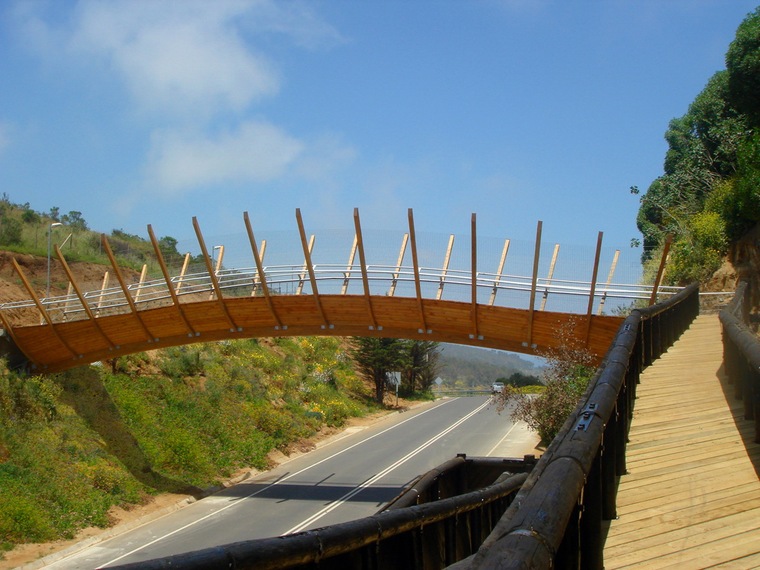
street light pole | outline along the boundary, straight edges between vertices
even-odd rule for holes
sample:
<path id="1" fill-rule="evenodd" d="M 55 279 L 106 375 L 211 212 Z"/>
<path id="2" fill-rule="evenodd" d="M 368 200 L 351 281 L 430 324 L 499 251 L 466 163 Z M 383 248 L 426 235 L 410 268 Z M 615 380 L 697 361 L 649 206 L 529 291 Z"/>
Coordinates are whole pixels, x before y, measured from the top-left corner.
<path id="1" fill-rule="evenodd" d="M 52 228 L 57 227 L 63 225 L 60 222 L 50 223 L 48 230 L 47 258 L 47 280 L 46 295 L 46 299 L 50 297 L 51 266 L 51 242 Z"/>

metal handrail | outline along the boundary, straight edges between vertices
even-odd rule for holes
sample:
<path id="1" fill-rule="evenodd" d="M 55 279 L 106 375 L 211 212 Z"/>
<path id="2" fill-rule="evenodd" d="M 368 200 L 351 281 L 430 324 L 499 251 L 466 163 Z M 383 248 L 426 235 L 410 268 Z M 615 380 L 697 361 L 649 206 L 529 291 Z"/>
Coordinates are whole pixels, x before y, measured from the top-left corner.
<path id="1" fill-rule="evenodd" d="M 464 270 L 420 267 L 416 274 L 412 266 L 366 265 L 369 283 L 388 288 L 393 284 L 414 284 L 416 280 L 427 286 L 445 286 L 469 293 L 472 286 L 471 272 Z M 262 279 L 255 267 L 221 269 L 215 275 L 221 291 L 249 295 L 255 294 L 255 289 Z M 306 287 L 311 287 L 302 265 L 270 265 L 263 269 L 268 288 L 277 294 L 282 294 L 302 283 Z M 534 287 L 531 277 L 483 272 L 477 272 L 475 282 L 478 290 L 490 293 L 494 291 L 525 293 L 532 291 Z M 127 289 L 136 305 L 143 307 L 171 302 L 171 295 L 165 279 L 151 279 L 143 282 L 130 284 Z M 120 286 L 87 291 L 82 294 L 90 309 L 100 311 L 117 311 L 127 309 L 129 305 Z M 317 284 L 327 287 L 334 284 L 336 288 L 347 280 L 360 284 L 363 278 L 359 268 L 335 264 L 318 264 L 313 267 Z M 643 285 L 596 283 L 593 289 L 595 299 L 622 299 L 633 301 L 651 298 L 652 287 Z M 570 297 L 589 296 L 592 289 L 590 282 L 557 279 L 537 278 L 534 290 L 540 293 Z M 85 310 L 77 295 L 71 294 L 39 299 L 40 303 L 52 317 L 62 320 L 85 317 Z M 187 298 L 204 293 L 211 294 L 214 290 L 212 279 L 207 271 L 171 277 L 172 286 L 175 290 L 182 284 L 177 296 Z M 36 308 L 34 299 L 0 303 L 0 311 Z M 671 297 L 683 288 L 660 285 L 657 293 Z"/>

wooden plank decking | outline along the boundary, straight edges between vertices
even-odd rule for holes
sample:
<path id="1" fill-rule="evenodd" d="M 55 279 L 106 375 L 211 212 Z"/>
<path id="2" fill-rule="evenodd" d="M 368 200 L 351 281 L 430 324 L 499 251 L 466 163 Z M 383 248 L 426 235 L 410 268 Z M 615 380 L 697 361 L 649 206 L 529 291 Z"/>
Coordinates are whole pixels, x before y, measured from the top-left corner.
<path id="1" fill-rule="evenodd" d="M 611 522 L 606 539 L 604 555 L 606 569 L 629 568 L 760 568 L 760 444 L 753 443 L 754 425 L 743 418 L 743 403 L 735 399 L 722 371 L 722 349 L 720 324 L 717 315 L 699 316 L 672 348 L 642 374 L 636 401 L 627 454 L 628 474 L 621 477 L 618 495 L 618 519 Z"/>

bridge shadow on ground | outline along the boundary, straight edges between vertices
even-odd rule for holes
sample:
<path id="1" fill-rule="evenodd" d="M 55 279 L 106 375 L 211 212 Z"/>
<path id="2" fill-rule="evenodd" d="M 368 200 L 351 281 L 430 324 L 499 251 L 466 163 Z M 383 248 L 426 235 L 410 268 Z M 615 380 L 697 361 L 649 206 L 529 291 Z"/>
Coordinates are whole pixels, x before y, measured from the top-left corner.
<path id="1" fill-rule="evenodd" d="M 716 372 L 717 377 L 719 378 L 726 402 L 731 411 L 734 422 L 741 436 L 744 447 L 759 479 L 760 477 L 760 448 L 755 441 L 755 427 L 754 420 L 745 419 L 745 411 L 744 400 L 741 394 L 737 394 L 737 388 L 735 383 L 729 381 L 724 369 L 724 363 L 720 367 Z"/>
<path id="2" fill-rule="evenodd" d="M 57 375 L 57 381 L 63 390 L 62 398 L 65 403 L 73 408 L 76 412 L 104 441 L 108 452 L 119 459 L 122 463 L 137 480 L 156 491 L 181 494 L 189 494 L 199 498 L 205 494 L 200 488 L 166 477 L 154 471 L 147 458 L 140 448 L 137 441 L 129 430 L 102 382 L 98 373 L 88 367 L 79 367 Z"/>
<path id="3" fill-rule="evenodd" d="M 373 503 L 379 508 L 397 497 L 403 490 L 406 484 L 396 485 L 372 485 L 358 491 L 356 486 L 351 484 L 331 483 L 328 478 L 322 481 L 308 482 L 289 482 L 277 483 L 273 482 L 241 483 L 215 494 L 216 499 L 227 497 L 231 502 L 251 498 L 272 500 L 278 503 L 283 503 L 291 500 L 310 501 L 327 504 L 341 500 L 348 502 L 367 503 Z"/>

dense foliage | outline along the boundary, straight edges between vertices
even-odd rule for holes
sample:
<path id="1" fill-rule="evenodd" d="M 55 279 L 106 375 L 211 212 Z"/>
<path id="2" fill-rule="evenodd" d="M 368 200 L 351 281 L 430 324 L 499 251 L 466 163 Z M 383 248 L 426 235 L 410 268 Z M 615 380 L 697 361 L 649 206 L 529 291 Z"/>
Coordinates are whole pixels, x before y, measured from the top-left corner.
<path id="1" fill-rule="evenodd" d="M 717 72 L 693 101 L 684 115 L 671 121 L 665 135 L 668 147 L 664 163 L 664 174 L 654 181 L 642 197 L 637 222 L 644 239 L 643 261 L 648 260 L 663 244 L 667 235 L 673 235 L 673 249 L 667 276 L 671 282 L 681 283 L 705 279 L 717 269 L 730 247 L 760 220 L 760 79 L 760 7 L 742 22 L 726 54 L 726 69 Z"/>
<path id="2" fill-rule="evenodd" d="M 500 409 L 505 409 L 510 403 L 514 406 L 511 412 L 512 419 L 526 422 L 529 428 L 538 433 L 543 442 L 548 443 L 556 436 L 584 393 L 595 370 L 593 355 L 583 346 L 573 329 L 582 326 L 580 321 L 567 328 L 558 330 L 559 343 L 558 348 L 548 351 L 542 355 L 546 360 L 546 367 L 542 369 L 542 383 L 545 387 L 537 394 L 523 389 L 516 383 L 506 383 L 502 392 L 494 396 Z"/>

